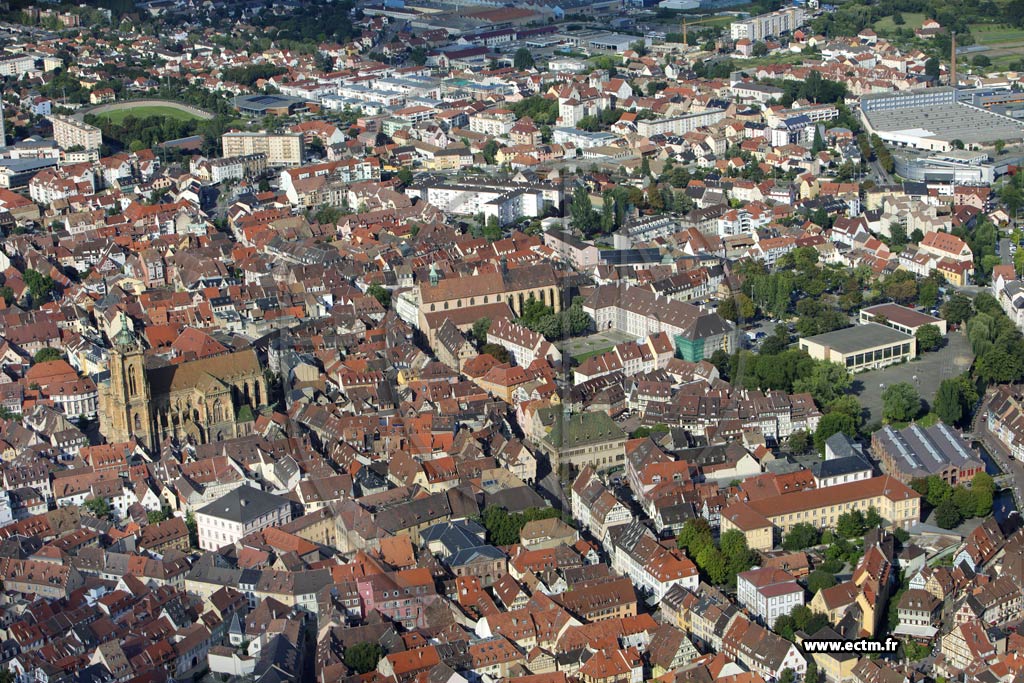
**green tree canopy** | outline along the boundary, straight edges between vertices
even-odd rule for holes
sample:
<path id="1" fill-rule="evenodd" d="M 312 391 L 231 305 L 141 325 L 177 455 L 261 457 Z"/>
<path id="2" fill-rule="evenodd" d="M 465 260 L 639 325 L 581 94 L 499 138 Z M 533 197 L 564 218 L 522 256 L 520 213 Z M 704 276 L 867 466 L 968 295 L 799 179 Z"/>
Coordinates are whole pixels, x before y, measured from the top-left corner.
<path id="1" fill-rule="evenodd" d="M 863 535 L 865 530 L 865 521 L 863 513 L 860 510 L 854 509 L 840 515 L 836 523 L 836 531 L 841 537 L 849 539 L 859 537 Z"/>
<path id="2" fill-rule="evenodd" d="M 37 304 L 41 303 L 47 299 L 54 287 L 54 283 L 52 279 L 49 275 L 45 275 L 33 269 L 27 268 L 24 274 L 24 281 L 30 292 L 34 302 Z"/>
<path id="3" fill-rule="evenodd" d="M 799 522 L 791 527 L 788 533 L 784 535 L 782 546 L 786 551 L 798 551 L 807 549 L 815 545 L 819 542 L 820 536 L 818 529 L 812 524 L 805 522 Z"/>
<path id="4" fill-rule="evenodd" d="M 932 407 L 934 411 L 942 421 L 950 425 L 957 425 L 963 416 L 963 408 L 959 385 L 955 379 L 946 379 L 941 382 L 936 394 Z"/>
<path id="5" fill-rule="evenodd" d="M 944 501 L 938 505 L 935 510 L 935 522 L 938 527 L 945 529 L 951 529 L 956 527 L 964 520 L 960 510 L 951 498 Z"/>
<path id="6" fill-rule="evenodd" d="M 374 297 L 380 303 L 382 307 L 386 309 L 390 307 L 391 299 L 391 292 L 385 288 L 378 284 L 371 284 L 366 293 Z"/>
<path id="7" fill-rule="evenodd" d="M 112 510 L 106 499 L 102 497 L 96 497 L 85 500 L 83 505 L 91 514 L 97 518 L 102 519 L 108 518 L 112 514 Z"/>
<path id="8" fill-rule="evenodd" d="M 60 350 L 50 347 L 45 347 L 36 352 L 33 359 L 37 363 L 41 363 L 49 361 L 58 360 L 63 358 L 63 354 Z"/>
<path id="9" fill-rule="evenodd" d="M 836 585 L 836 580 L 834 574 L 818 569 L 816 569 L 807 576 L 807 585 L 808 591 L 812 594 L 817 594 L 820 590 L 832 587 Z"/>
<path id="10" fill-rule="evenodd" d="M 343 661 L 348 668 L 359 674 L 364 674 L 374 670 L 384 655 L 384 651 L 380 644 L 373 642 L 360 642 L 345 648 Z"/>
<path id="11" fill-rule="evenodd" d="M 857 433 L 857 424 L 854 418 L 847 414 L 839 412 L 831 412 L 821 417 L 814 435 L 814 443 L 816 448 L 820 453 L 824 453 L 825 447 L 825 443 L 830 436 L 841 431 L 851 437 L 856 437 Z"/>
<path id="12" fill-rule="evenodd" d="M 487 334 L 491 325 L 491 320 L 486 317 L 477 320 L 473 323 L 472 330 L 472 334 L 475 340 L 481 345 L 487 342 Z"/>
<path id="13" fill-rule="evenodd" d="M 917 329 L 915 333 L 918 349 L 921 351 L 932 351 L 938 349 L 942 343 L 943 337 L 938 327 L 933 324 L 927 324 Z"/>
<path id="14" fill-rule="evenodd" d="M 917 418 L 921 411 L 922 405 L 920 397 L 915 387 L 909 383 L 901 382 L 886 387 L 882 394 L 884 419 L 896 422 L 907 422 Z"/>

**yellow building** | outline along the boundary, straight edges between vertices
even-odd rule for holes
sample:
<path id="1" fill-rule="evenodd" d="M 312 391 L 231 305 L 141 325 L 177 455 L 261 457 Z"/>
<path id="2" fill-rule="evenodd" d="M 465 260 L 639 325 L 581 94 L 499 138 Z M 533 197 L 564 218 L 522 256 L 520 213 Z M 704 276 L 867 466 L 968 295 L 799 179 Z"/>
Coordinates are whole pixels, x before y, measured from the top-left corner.
<path id="1" fill-rule="evenodd" d="M 819 529 L 834 529 L 839 516 L 848 511 L 857 510 L 865 512 L 873 506 L 890 526 L 908 529 L 920 519 L 920 495 L 897 479 L 889 476 L 882 476 L 823 488 L 802 490 L 743 503 L 733 503 L 721 511 L 721 530 L 739 529 L 747 536 L 751 548 L 766 549 L 762 521 L 749 513 L 747 509 L 770 523 L 774 530 L 773 537 L 785 535 L 797 523 L 807 523 Z"/>
<path id="2" fill-rule="evenodd" d="M 821 653 L 817 652 L 812 655 L 820 673 L 824 674 L 827 681 L 835 683 L 846 683 L 853 680 L 853 670 L 860 660 L 860 656 L 854 653 Z M 817 640 L 833 640 L 840 641 L 844 639 L 831 628 L 826 627 L 811 635 Z M 802 639 L 798 639 L 798 644 L 802 644 Z"/>
<path id="3" fill-rule="evenodd" d="M 304 142 L 303 135 L 299 133 L 284 133 L 276 134 L 263 131 L 255 132 L 240 132 L 236 131 L 222 134 L 222 148 L 224 157 L 236 157 L 257 154 L 265 154 L 268 166 L 293 166 L 302 165 L 304 158 Z"/>
<path id="4" fill-rule="evenodd" d="M 840 620 L 848 608 L 856 603 L 859 590 L 858 586 L 852 581 L 847 581 L 828 588 L 820 589 L 814 596 L 808 605 L 809 609 L 814 613 L 823 614 L 828 619 L 829 623 L 835 624 Z"/>
<path id="5" fill-rule="evenodd" d="M 739 502 L 729 506 L 722 511 L 721 522 L 721 528 L 723 532 L 732 529 L 740 530 L 745 535 L 749 549 L 760 551 L 770 551 L 774 546 L 774 538 L 773 525 L 768 519 L 745 503 Z"/>

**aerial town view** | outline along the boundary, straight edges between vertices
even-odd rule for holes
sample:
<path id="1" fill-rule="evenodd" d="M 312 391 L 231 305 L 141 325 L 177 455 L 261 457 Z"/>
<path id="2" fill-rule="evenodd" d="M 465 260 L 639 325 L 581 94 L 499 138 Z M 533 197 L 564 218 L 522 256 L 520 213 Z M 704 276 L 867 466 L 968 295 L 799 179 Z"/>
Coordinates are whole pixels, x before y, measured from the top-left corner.
<path id="1" fill-rule="evenodd" d="M 0 683 L 1024 683 L 1024 371 L 1024 0 L 0 0 Z"/>

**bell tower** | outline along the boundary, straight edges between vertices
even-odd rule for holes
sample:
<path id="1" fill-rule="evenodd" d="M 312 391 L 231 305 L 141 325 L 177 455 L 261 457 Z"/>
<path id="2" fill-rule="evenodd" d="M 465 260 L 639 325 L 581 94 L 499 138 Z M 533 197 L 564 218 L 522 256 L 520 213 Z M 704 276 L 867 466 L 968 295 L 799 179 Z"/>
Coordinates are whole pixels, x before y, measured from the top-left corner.
<path id="1" fill-rule="evenodd" d="M 122 311 L 119 322 L 121 327 L 112 340 L 110 364 L 110 379 L 101 416 L 101 430 L 110 442 L 126 441 L 134 435 L 141 444 L 151 449 L 155 448 L 151 405 L 150 389 L 146 378 L 143 348 L 130 327 L 130 323 Z"/>

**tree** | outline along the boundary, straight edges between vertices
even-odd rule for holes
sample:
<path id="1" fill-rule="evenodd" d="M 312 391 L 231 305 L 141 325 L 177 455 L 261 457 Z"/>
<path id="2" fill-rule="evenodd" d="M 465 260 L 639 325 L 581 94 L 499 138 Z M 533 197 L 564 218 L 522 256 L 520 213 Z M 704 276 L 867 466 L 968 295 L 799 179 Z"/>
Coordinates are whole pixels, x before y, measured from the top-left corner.
<path id="1" fill-rule="evenodd" d="M 697 555 L 696 562 L 700 569 L 705 573 L 713 585 L 723 585 L 728 582 L 728 568 L 727 559 L 720 549 L 719 549 L 712 544 L 703 548 Z"/>
<path id="2" fill-rule="evenodd" d="M 391 292 L 378 284 L 372 284 L 367 290 L 367 294 L 374 297 L 379 302 L 382 307 L 386 309 L 390 307 L 391 297 Z"/>
<path id="3" fill-rule="evenodd" d="M 926 502 L 933 507 L 937 507 L 952 498 L 952 488 L 950 484 L 937 475 L 930 475 L 925 480 L 925 492 L 924 494 Z"/>
<path id="4" fill-rule="evenodd" d="M 1018 249 L 1013 255 L 1013 262 L 1016 274 L 1019 276 L 1024 274 L 1024 249 Z"/>
<path id="5" fill-rule="evenodd" d="M 24 281 L 28 288 L 35 303 L 40 303 L 48 297 L 54 287 L 54 283 L 51 277 L 43 274 L 33 269 L 27 268 L 24 274 Z"/>
<path id="6" fill-rule="evenodd" d="M 488 165 L 492 165 L 496 163 L 496 156 L 499 149 L 499 144 L 493 139 L 489 139 L 485 145 L 482 151 L 483 158 Z"/>
<path id="7" fill-rule="evenodd" d="M 655 212 L 662 212 L 665 208 L 664 198 L 661 193 L 656 184 L 652 182 L 647 188 L 646 194 L 648 207 Z M 645 161 L 647 160 L 645 156 Z"/>
<path id="8" fill-rule="evenodd" d="M 738 308 L 735 298 L 731 296 L 719 302 L 717 309 L 717 313 L 723 318 L 736 323 L 739 319 Z"/>
<path id="9" fill-rule="evenodd" d="M 489 216 L 483 229 L 483 235 L 486 240 L 493 242 L 502 238 L 502 230 L 496 215 Z"/>
<path id="10" fill-rule="evenodd" d="M 346 666 L 350 669 L 361 675 L 374 670 L 384 655 L 384 651 L 380 644 L 373 642 L 360 642 L 345 648 L 343 660 Z"/>
<path id="11" fill-rule="evenodd" d="M 807 576 L 807 589 L 812 594 L 817 594 L 820 590 L 832 587 L 836 585 L 836 580 L 833 574 L 820 569 L 816 569 Z"/>
<path id="12" fill-rule="evenodd" d="M 817 154 L 825 149 L 825 144 L 822 136 L 820 127 L 816 126 L 813 140 L 812 145 L 812 153 Z"/>
<path id="13" fill-rule="evenodd" d="M 918 294 L 917 299 L 919 305 L 925 308 L 931 308 L 935 306 L 938 300 L 938 289 L 939 285 L 933 278 L 927 278 L 918 282 Z"/>
<path id="14" fill-rule="evenodd" d="M 795 673 L 793 669 L 789 668 L 785 668 L 781 673 L 778 683 L 795 683 Z"/>
<path id="15" fill-rule="evenodd" d="M 995 489 L 995 485 L 992 476 L 984 472 L 976 473 L 971 481 L 971 491 L 974 502 L 972 515 L 976 517 L 984 517 L 990 514 L 992 510 Z"/>
<path id="16" fill-rule="evenodd" d="M 891 422 L 908 422 L 916 418 L 920 414 L 922 406 L 921 400 L 914 386 L 905 382 L 889 385 L 882 393 L 883 407 L 883 418 Z"/>
<path id="17" fill-rule="evenodd" d="M 514 54 L 514 58 L 513 62 L 514 66 L 517 70 L 525 70 L 532 69 L 535 65 L 535 61 L 532 53 L 527 47 L 521 47 Z"/>
<path id="18" fill-rule="evenodd" d="M 725 351 L 721 349 L 717 349 L 711 356 L 709 360 L 717 369 L 721 378 L 728 381 L 731 362 L 730 355 Z"/>
<path id="19" fill-rule="evenodd" d="M 104 519 L 110 516 L 112 511 L 110 506 L 106 499 L 101 497 L 96 497 L 85 500 L 83 506 L 94 516 L 100 519 Z"/>
<path id="20" fill-rule="evenodd" d="M 762 41 L 756 41 L 752 48 L 752 53 L 754 57 L 762 57 L 768 54 L 768 49 L 766 44 Z"/>
<path id="21" fill-rule="evenodd" d="M 63 358 L 63 354 L 60 350 L 50 347 L 45 347 L 36 352 L 34 356 L 34 363 L 41 363 L 56 360 Z"/>
<path id="22" fill-rule="evenodd" d="M 472 335 L 479 344 L 485 344 L 487 339 L 487 334 L 491 325 L 491 319 L 484 317 L 475 321 L 472 327 Z"/>
<path id="23" fill-rule="evenodd" d="M 852 385 L 852 379 L 845 367 L 837 363 L 829 362 L 816 362 L 809 376 L 794 381 L 793 390 L 797 393 L 810 393 L 820 405 L 827 405 L 844 393 Z"/>
<path id="24" fill-rule="evenodd" d="M 0 297 L 2 297 L 6 305 L 9 306 L 14 302 L 15 296 L 14 292 L 12 288 L 8 286 L 0 286 Z M 1021 253 L 1024 253 L 1023 249 Z"/>
<path id="25" fill-rule="evenodd" d="M 958 381 L 954 379 L 945 379 L 941 383 L 937 391 L 932 408 L 941 420 L 950 425 L 956 425 L 963 417 L 962 399 Z"/>
<path id="26" fill-rule="evenodd" d="M 170 512 L 168 508 L 162 508 L 159 510 L 151 510 L 147 511 L 147 521 L 151 524 L 155 524 L 166 520 L 170 518 Z"/>
<path id="27" fill-rule="evenodd" d="M 956 293 L 943 305 L 940 312 L 942 317 L 952 324 L 959 324 L 968 320 L 974 315 L 974 309 L 971 299 L 961 294 Z"/>
<path id="28" fill-rule="evenodd" d="M 864 515 L 864 523 L 865 529 L 871 529 L 883 527 L 885 521 L 875 507 L 872 505 Z"/>
<path id="29" fill-rule="evenodd" d="M 938 527 L 945 529 L 951 529 L 959 525 L 963 520 L 961 513 L 951 497 L 941 503 L 935 510 L 935 522 Z"/>
<path id="30" fill-rule="evenodd" d="M 753 301 L 745 294 L 741 292 L 735 295 L 735 301 L 737 308 L 738 315 L 741 320 L 750 320 L 754 318 L 756 314 L 756 307 Z"/>
<path id="31" fill-rule="evenodd" d="M 943 337 L 938 327 L 933 324 L 927 324 L 918 328 L 915 333 L 918 349 L 922 351 L 932 351 L 938 349 L 942 343 Z"/>
<path id="32" fill-rule="evenodd" d="M 824 453 L 825 447 L 825 443 L 830 436 L 841 431 L 851 437 L 856 437 L 858 427 L 856 421 L 850 415 L 838 412 L 831 412 L 821 417 L 814 435 L 814 443 L 816 448 L 820 453 Z"/>
<path id="33" fill-rule="evenodd" d="M 573 228 L 577 229 L 586 237 L 594 233 L 600 225 L 600 215 L 594 210 L 588 189 L 579 185 L 574 191 L 570 205 L 570 222 Z"/>
<path id="34" fill-rule="evenodd" d="M 855 509 L 839 515 L 836 524 L 836 531 L 841 537 L 849 539 L 858 537 L 863 535 L 865 530 L 865 522 L 863 513 L 859 510 Z"/>
<path id="35" fill-rule="evenodd" d="M 510 361 L 511 357 L 507 349 L 500 345 L 492 343 L 486 343 L 481 348 L 481 353 L 490 355 L 503 364 Z"/>
<path id="36" fill-rule="evenodd" d="M 994 346 L 981 353 L 976 362 L 976 375 L 987 383 L 1005 383 L 1015 381 L 1020 377 L 1022 369 L 1020 357 L 1003 348 Z"/>
<path id="37" fill-rule="evenodd" d="M 931 653 L 931 648 L 925 644 L 917 642 L 911 639 L 907 639 L 902 642 L 903 651 L 905 656 L 909 661 L 914 662 L 923 659 Z"/>
<path id="38" fill-rule="evenodd" d="M 808 660 L 806 671 L 804 678 L 805 683 L 820 683 L 820 676 L 816 662 L 812 656 Z"/>
<path id="39" fill-rule="evenodd" d="M 790 451 L 795 454 L 799 455 L 807 452 L 813 442 L 811 434 L 806 430 L 801 429 L 791 433 L 787 440 Z"/>
<path id="40" fill-rule="evenodd" d="M 692 558 L 696 558 L 700 551 L 706 547 L 713 544 L 713 539 L 711 530 L 706 519 L 700 518 L 695 518 L 687 521 L 677 536 L 677 544 L 679 548 L 686 550 L 688 555 Z"/>
<path id="41" fill-rule="evenodd" d="M 807 549 L 815 545 L 819 542 L 819 533 L 817 528 L 812 524 L 805 522 L 801 522 L 792 526 L 783 539 L 782 548 L 788 551 L 798 551 Z"/>

